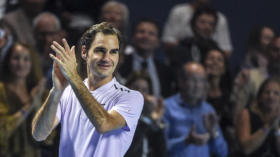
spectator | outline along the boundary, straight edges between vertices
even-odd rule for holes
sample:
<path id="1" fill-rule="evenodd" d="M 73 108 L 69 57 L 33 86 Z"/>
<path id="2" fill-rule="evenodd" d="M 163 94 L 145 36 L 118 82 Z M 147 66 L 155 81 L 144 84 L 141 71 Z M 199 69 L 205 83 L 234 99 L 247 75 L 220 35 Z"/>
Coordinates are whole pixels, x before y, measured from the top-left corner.
<path id="1" fill-rule="evenodd" d="M 207 54 L 204 61 L 205 70 L 207 75 L 208 83 L 207 102 L 211 104 L 214 108 L 219 118 L 219 123 L 224 134 L 224 136 L 229 146 L 229 156 L 235 156 L 239 151 L 239 147 L 237 143 L 235 135 L 235 131 L 233 123 L 233 116 L 234 116 L 233 112 L 234 107 L 229 100 L 231 92 L 232 83 L 229 70 L 227 57 L 222 50 L 218 49 L 211 49 Z"/>
<path id="2" fill-rule="evenodd" d="M 245 61 L 245 65 L 244 66 L 248 68 L 254 68 L 259 66 L 258 54 L 256 53 L 267 53 L 268 49 L 269 46 L 274 37 L 274 31 L 271 27 L 263 25 L 263 26 L 256 27 L 253 31 L 250 32 L 248 39 L 248 47 L 246 51 Z"/>
<path id="3" fill-rule="evenodd" d="M 32 24 L 33 19 L 44 9 L 46 0 L 39 0 L 35 1 L 31 0 L 21 0 L 20 2 L 20 6 L 19 8 L 15 10 L 10 12 L 3 17 L 3 22 L 10 31 L 16 40 L 30 45 L 34 48 L 36 46 L 36 42 L 34 38 L 34 34 Z"/>
<path id="4" fill-rule="evenodd" d="M 232 124 L 232 114 L 231 116 L 232 109 L 229 100 L 231 89 L 231 85 L 230 74 L 228 70 L 228 64 L 227 59 L 223 51 L 218 49 L 213 49 L 208 52 L 204 61 L 204 64 L 207 77 L 208 81 L 208 85 L 207 102 L 208 102 L 213 106 L 217 113 L 217 114 L 220 118 L 220 123 L 222 127 L 223 131 L 225 131 L 225 128 Z"/>
<path id="5" fill-rule="evenodd" d="M 237 133 L 237 137 L 245 156 L 251 157 L 262 156 L 279 156 L 280 138 L 279 134 L 279 130 L 280 102 L 280 83 L 278 79 L 274 78 L 269 78 L 262 84 L 258 93 L 256 102 L 253 106 L 245 108 L 242 111 L 239 115 L 237 121 L 236 129 Z"/>
<path id="6" fill-rule="evenodd" d="M 105 21 L 110 23 L 116 28 L 119 30 L 120 30 L 124 37 L 125 41 L 127 40 L 127 33 L 129 21 L 129 11 L 127 6 L 123 3 L 116 1 L 109 1 L 105 3 L 102 8 L 100 17 L 100 21 Z"/>
<path id="7" fill-rule="evenodd" d="M 27 45 L 19 43 L 14 43 L 11 47 L 7 53 L 4 60 L 2 74 L 1 73 L 2 81 L 0 84 L 0 156 L 6 157 L 11 156 L 32 157 L 36 157 L 40 156 L 38 144 L 33 141 L 30 130 L 31 128 L 31 120 L 33 111 L 39 107 L 42 95 L 44 91 L 44 80 L 40 80 L 42 76 L 38 67 L 38 60 L 36 57 L 36 55 Z"/>
<path id="8" fill-rule="evenodd" d="M 204 60 L 205 56 L 209 50 L 210 49 L 216 48 L 217 50 L 218 46 L 217 43 L 211 39 L 211 34 L 213 34 L 216 26 L 217 20 L 217 16 L 216 11 L 208 7 L 204 7 L 202 8 L 198 8 L 193 15 L 192 19 L 191 20 L 191 27 L 195 35 L 191 37 L 187 37 L 179 41 L 179 42 L 178 46 L 172 46 L 168 48 L 166 52 L 169 57 L 170 63 L 172 66 L 176 66 L 180 67 L 181 65 L 180 64 L 190 61 L 202 62 Z"/>
<path id="9" fill-rule="evenodd" d="M 206 73 L 202 65 L 194 62 L 190 62 L 183 65 L 182 69 L 179 70 L 178 77 L 180 92 L 164 101 L 165 107 L 166 105 L 164 116 L 163 118 L 167 126 L 166 131 L 167 144 L 168 156 L 173 157 L 197 156 L 202 157 L 209 157 L 213 154 L 220 157 L 223 157 L 227 156 L 228 152 L 227 144 L 223 137 L 222 131 L 218 125 L 217 117 L 213 108 L 205 101 L 206 97 L 207 80 Z"/>
<path id="10" fill-rule="evenodd" d="M 152 84 L 153 94 L 155 97 L 164 96 L 164 97 L 169 95 L 173 92 L 172 85 L 172 73 L 170 69 L 166 65 L 159 61 L 155 59 L 154 54 L 159 45 L 160 28 L 154 20 L 150 19 L 141 19 L 135 24 L 132 37 L 132 45 L 128 45 L 133 52 L 129 55 L 124 56 L 124 62 L 120 68 L 120 72 L 121 76 L 125 78 L 129 76 L 132 72 L 141 70 L 146 71 L 149 75 L 151 79 Z"/>
<path id="11" fill-rule="evenodd" d="M 132 89 L 140 91 L 144 97 L 144 105 L 142 113 L 140 117 L 136 131 L 133 139 L 132 144 L 129 149 L 125 156 L 128 157 L 144 157 L 142 156 L 151 157 L 164 157 L 165 155 L 166 145 L 164 133 L 164 125 L 161 120 L 163 112 L 164 107 L 163 100 L 160 98 L 158 99 L 151 95 L 152 91 L 151 86 L 151 81 L 149 77 L 146 73 L 140 72 L 134 72 L 129 78 L 126 85 Z"/>
<path id="12" fill-rule="evenodd" d="M 50 53 L 54 53 L 50 47 L 53 41 L 61 41 L 62 38 L 66 37 L 66 33 L 62 27 L 59 19 L 53 14 L 49 12 L 42 12 L 34 19 L 33 24 L 36 42 L 36 47 L 38 52 L 39 52 L 41 67 L 42 65 L 44 75 L 47 79 L 47 85 L 48 89 L 50 89 L 52 85 L 52 60 L 49 56 Z"/>
<path id="13" fill-rule="evenodd" d="M 210 1 L 212 0 L 192 0 L 192 2 L 190 3 L 185 3 L 179 4 L 173 7 L 170 13 L 167 21 L 164 28 L 163 37 L 163 41 L 168 44 L 176 45 L 181 40 L 187 37 L 191 37 L 195 34 L 191 28 L 191 18 L 198 7 L 209 6 Z M 217 26 L 215 30 L 211 35 L 215 42 L 216 41 L 221 49 L 227 53 L 225 54 L 229 57 L 231 53 L 232 49 L 232 48 L 229 29 L 228 26 L 226 17 L 220 12 L 218 12 L 217 17 Z"/>

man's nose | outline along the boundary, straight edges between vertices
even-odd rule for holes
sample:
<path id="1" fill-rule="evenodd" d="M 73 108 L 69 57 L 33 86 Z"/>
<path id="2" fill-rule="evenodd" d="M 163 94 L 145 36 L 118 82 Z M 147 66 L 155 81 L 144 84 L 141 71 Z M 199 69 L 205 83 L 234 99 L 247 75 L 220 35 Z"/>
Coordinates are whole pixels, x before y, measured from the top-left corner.
<path id="1" fill-rule="evenodd" d="M 103 54 L 103 58 L 104 60 L 108 60 L 110 57 L 110 52 L 108 51 Z"/>

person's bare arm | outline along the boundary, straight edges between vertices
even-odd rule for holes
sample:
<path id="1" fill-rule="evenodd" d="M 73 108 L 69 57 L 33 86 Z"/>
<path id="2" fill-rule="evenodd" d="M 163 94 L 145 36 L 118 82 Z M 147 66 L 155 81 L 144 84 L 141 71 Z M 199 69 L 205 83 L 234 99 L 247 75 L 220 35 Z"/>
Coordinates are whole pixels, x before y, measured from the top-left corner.
<path id="1" fill-rule="evenodd" d="M 82 80 L 79 78 L 74 79 L 74 77 L 72 77 L 71 81 L 70 79 L 70 84 L 74 91 L 79 101 L 87 116 L 91 122 L 101 134 L 109 131 L 123 127 L 126 123 L 123 117 L 117 112 L 113 110 L 107 111 L 106 111 L 102 105 L 97 102 L 95 98 L 91 95 L 87 88 L 84 84 Z"/>
<path id="2" fill-rule="evenodd" d="M 34 117 L 32 123 L 32 135 L 35 140 L 40 141 L 45 140 L 55 127 L 58 125 L 59 121 L 56 115 L 57 110 L 59 101 L 64 90 L 67 84 L 67 82 L 59 70 L 58 64 L 54 63 L 53 66 L 52 76 L 53 84 L 53 88 L 51 89 L 49 94 L 47 98 Z"/>
<path id="3" fill-rule="evenodd" d="M 53 43 L 52 48 L 62 59 L 60 59 L 52 55 L 52 59 L 58 64 L 61 71 L 64 76 L 70 84 L 76 95 L 81 105 L 87 116 L 91 122 L 101 134 L 115 129 L 122 128 L 126 123 L 125 119 L 117 112 L 113 110 L 109 111 L 106 111 L 101 104 L 99 104 L 96 100 L 90 93 L 86 86 L 85 86 L 76 69 L 77 65 L 76 60 L 74 49 L 72 46 L 71 50 L 69 46 L 65 39 L 63 39 L 64 48 L 56 42 Z"/>
<path id="4" fill-rule="evenodd" d="M 253 133 L 251 133 L 251 129 L 250 118 L 249 113 L 247 109 L 243 109 L 239 116 L 239 117 L 236 124 L 237 130 L 236 128 L 237 133 L 237 137 L 244 152 L 244 153 L 249 154 L 253 152 L 261 146 L 265 140 L 268 134 L 269 128 L 270 130 L 269 126 L 263 126 L 265 127 L 258 130 Z"/>
<path id="5" fill-rule="evenodd" d="M 55 127 L 58 125 L 59 121 L 56 115 L 58 104 L 59 101 L 62 94 L 62 91 L 57 90 L 54 88 L 52 88 L 49 94 L 49 95 L 44 103 L 38 111 L 33 119 L 32 124 L 32 135 L 34 139 L 38 141 L 42 141 L 45 140 Z"/>

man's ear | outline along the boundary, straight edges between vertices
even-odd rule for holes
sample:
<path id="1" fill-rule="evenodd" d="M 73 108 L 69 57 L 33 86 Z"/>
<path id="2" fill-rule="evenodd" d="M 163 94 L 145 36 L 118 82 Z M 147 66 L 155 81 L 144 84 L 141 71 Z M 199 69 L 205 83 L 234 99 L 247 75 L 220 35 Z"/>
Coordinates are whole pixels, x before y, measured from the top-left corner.
<path id="1" fill-rule="evenodd" d="M 86 46 L 84 45 L 82 45 L 81 52 L 81 56 L 85 61 L 87 57 Z"/>

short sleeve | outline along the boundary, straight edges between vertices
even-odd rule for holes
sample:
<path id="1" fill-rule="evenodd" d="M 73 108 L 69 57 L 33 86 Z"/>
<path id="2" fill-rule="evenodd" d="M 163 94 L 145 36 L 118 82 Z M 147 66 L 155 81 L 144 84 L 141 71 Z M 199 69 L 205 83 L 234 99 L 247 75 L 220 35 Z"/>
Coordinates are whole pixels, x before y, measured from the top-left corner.
<path id="1" fill-rule="evenodd" d="M 65 114 L 65 106 L 64 108 L 65 104 L 69 103 L 68 102 L 68 98 L 72 96 L 69 95 L 71 94 L 71 90 L 70 86 L 68 86 L 63 93 L 62 96 L 59 101 L 57 109 L 56 116 L 58 119 L 60 123 L 63 115 L 64 112 Z"/>
<path id="2" fill-rule="evenodd" d="M 142 94 L 141 94 L 138 92 L 134 91 L 120 97 L 116 104 L 112 109 L 119 113 L 125 120 L 126 121 L 126 125 L 123 129 L 127 130 L 131 130 L 132 128 L 136 128 L 137 124 L 143 108 L 144 100 Z"/>

